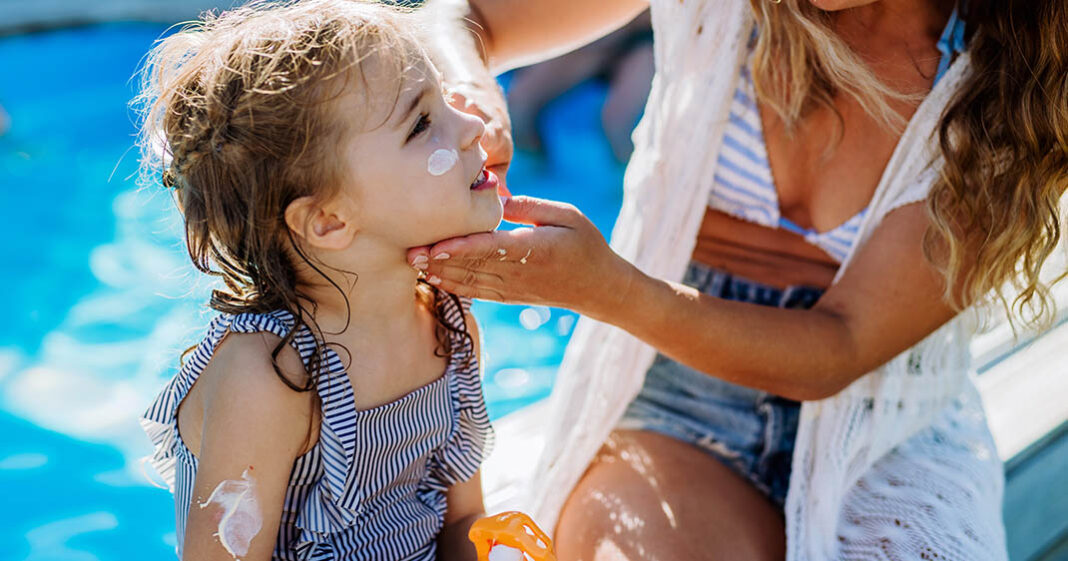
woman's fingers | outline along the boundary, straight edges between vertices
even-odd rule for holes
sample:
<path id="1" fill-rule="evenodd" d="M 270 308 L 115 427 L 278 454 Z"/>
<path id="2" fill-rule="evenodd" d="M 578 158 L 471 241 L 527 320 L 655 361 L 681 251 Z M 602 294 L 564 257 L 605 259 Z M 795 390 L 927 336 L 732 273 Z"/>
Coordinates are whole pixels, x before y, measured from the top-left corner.
<path id="1" fill-rule="evenodd" d="M 450 259 L 479 261 L 491 258 L 499 247 L 507 243 L 507 232 L 491 232 L 471 235 L 460 238 L 454 238 L 440 242 L 430 248 L 430 260 L 437 261 Z"/>
<path id="2" fill-rule="evenodd" d="M 408 263 L 416 269 L 425 270 L 429 259 L 429 252 L 430 248 L 427 246 L 419 246 L 408 249 L 406 257 Z"/>
<path id="3" fill-rule="evenodd" d="M 507 302 L 567 307 L 577 311 L 596 310 L 608 300 L 604 289 L 604 276 L 617 276 L 629 272 L 609 247 L 596 227 L 571 205 L 527 197 L 515 197 L 508 202 L 508 213 L 515 219 L 537 225 L 506 231 L 487 232 L 443 241 L 428 248 L 415 248 L 409 252 L 409 263 L 423 272 L 428 281 L 443 289 L 463 296 Z"/>
<path id="4" fill-rule="evenodd" d="M 452 284 L 478 288 L 487 288 L 499 290 L 503 283 L 502 276 L 495 271 L 473 268 L 467 265 L 442 263 L 431 267 L 426 273 L 427 280 L 432 284 L 436 284 L 440 281 L 448 281 Z"/>
<path id="5" fill-rule="evenodd" d="M 443 241 L 428 247 L 422 246 L 409 249 L 407 255 L 408 263 L 415 268 L 425 271 L 437 261 L 471 262 L 477 266 L 498 261 L 517 261 L 524 265 L 534 252 L 535 228 L 520 228 L 514 230 L 479 233 Z M 541 226 L 554 226 L 579 229 L 589 221 L 572 205 L 533 197 L 518 196 L 507 199 L 505 203 L 505 218 L 511 222 Z"/>
<path id="6" fill-rule="evenodd" d="M 504 295 L 501 290 L 502 284 L 501 277 L 494 274 L 453 266 L 443 266 L 427 272 L 426 277 L 427 282 L 445 291 L 466 297 L 487 300 L 504 301 Z"/>
<path id="7" fill-rule="evenodd" d="M 441 261 L 482 263 L 506 261 L 521 250 L 525 251 L 531 245 L 527 233 L 531 229 L 525 228 L 518 230 L 492 232 L 475 234 L 459 238 L 454 238 L 440 242 L 428 248 L 422 247 L 409 249 L 407 257 L 410 265 L 424 271 L 431 265 L 435 265 Z"/>
<path id="8" fill-rule="evenodd" d="M 571 204 L 525 196 L 516 196 L 508 199 L 504 206 L 504 219 L 510 222 L 538 226 L 544 226 L 551 225 L 572 227 L 576 225 L 576 221 L 582 218 L 581 212 Z"/>

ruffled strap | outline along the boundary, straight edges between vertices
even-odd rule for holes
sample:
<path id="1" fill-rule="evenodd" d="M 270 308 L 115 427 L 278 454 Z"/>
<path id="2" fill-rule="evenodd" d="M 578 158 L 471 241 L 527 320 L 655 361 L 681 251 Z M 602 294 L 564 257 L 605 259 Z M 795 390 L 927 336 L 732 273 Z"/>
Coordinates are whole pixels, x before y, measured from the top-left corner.
<path id="1" fill-rule="evenodd" d="M 301 560 L 316 559 L 328 554 L 332 546 L 329 536 L 343 531 L 355 524 L 365 515 L 366 490 L 357 484 L 361 479 L 357 469 L 369 469 L 354 463 L 357 452 L 356 430 L 357 414 L 352 386 L 340 358 L 332 349 L 323 348 L 325 355 L 317 380 L 317 390 L 322 401 L 323 417 L 320 434 L 321 459 L 323 475 L 308 493 L 295 524 L 302 532 L 294 549 Z M 471 300 L 439 291 L 437 295 L 444 320 L 458 331 L 449 333 L 456 344 L 461 345 L 449 362 L 449 387 L 453 402 L 453 428 L 446 442 L 431 459 L 431 487 L 444 489 L 454 482 L 469 479 L 478 469 L 492 439 L 492 432 L 482 396 L 477 364 L 471 340 L 463 335 L 466 331 L 464 313 L 470 310 Z M 303 331 L 298 338 L 311 336 Z"/>
<path id="2" fill-rule="evenodd" d="M 322 474 L 305 497 L 295 524 L 302 532 L 294 548 L 300 560 L 319 558 L 333 550 L 328 535 L 340 532 L 353 525 L 364 512 L 365 491 L 354 483 L 357 467 L 353 465 L 356 454 L 356 411 L 353 389 L 340 357 L 330 347 L 322 346 L 318 371 L 315 375 L 317 392 L 321 402 L 322 416 L 318 443 Z M 315 338 L 307 326 L 303 324 L 295 338 L 307 368 L 314 350 Z"/>
<path id="3" fill-rule="evenodd" d="M 363 511 L 364 490 L 353 483 L 356 469 L 353 462 L 356 452 L 356 419 L 357 415 L 352 387 L 337 354 L 327 348 L 323 348 L 327 355 L 317 379 L 317 389 L 322 405 L 323 418 L 320 428 L 319 446 L 321 451 L 322 475 L 307 495 L 295 525 L 303 530 L 297 550 L 308 549 L 309 556 L 315 548 L 307 549 L 317 544 L 326 543 L 325 535 L 339 532 L 354 524 Z"/>
<path id="4" fill-rule="evenodd" d="M 448 382 L 452 401 L 452 427 L 448 438 L 431 460 L 431 486 L 443 490 L 454 484 L 470 479 L 478 470 L 493 448 L 495 436 L 487 411 L 483 393 L 479 357 L 475 356 L 472 341 L 460 333 L 457 340 L 461 346 L 458 352 L 450 361 Z M 443 315 L 457 330 L 466 331 L 465 313 L 470 311 L 471 299 L 444 294 Z"/>

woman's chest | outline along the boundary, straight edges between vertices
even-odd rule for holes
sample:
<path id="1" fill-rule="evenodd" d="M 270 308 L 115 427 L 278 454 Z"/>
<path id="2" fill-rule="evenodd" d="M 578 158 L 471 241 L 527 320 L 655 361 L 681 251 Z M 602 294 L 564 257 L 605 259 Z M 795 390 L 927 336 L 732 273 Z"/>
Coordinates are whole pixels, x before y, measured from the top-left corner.
<path id="1" fill-rule="evenodd" d="M 899 96 L 881 96 L 892 122 L 878 116 L 879 112 L 872 99 L 862 103 L 862 96 L 840 91 L 833 95 L 829 106 L 811 102 L 811 106 L 789 130 L 778 114 L 765 102 L 757 103 L 768 160 L 777 193 L 781 215 L 805 228 L 821 232 L 832 230 L 867 207 L 880 182 L 907 124 L 932 86 L 940 56 L 932 37 L 927 41 L 916 40 L 899 44 L 883 38 L 865 38 L 862 30 L 844 30 L 841 38 L 850 46 L 856 56 L 866 62 L 872 77 Z"/>
<path id="2" fill-rule="evenodd" d="M 841 100 L 836 106 L 837 114 L 830 109 L 821 108 L 813 110 L 791 131 L 787 131 L 780 118 L 769 108 L 761 106 L 760 110 L 768 161 L 781 215 L 803 228 L 823 232 L 833 230 L 866 208 L 873 195 L 900 136 L 897 132 L 873 120 L 854 100 Z"/>

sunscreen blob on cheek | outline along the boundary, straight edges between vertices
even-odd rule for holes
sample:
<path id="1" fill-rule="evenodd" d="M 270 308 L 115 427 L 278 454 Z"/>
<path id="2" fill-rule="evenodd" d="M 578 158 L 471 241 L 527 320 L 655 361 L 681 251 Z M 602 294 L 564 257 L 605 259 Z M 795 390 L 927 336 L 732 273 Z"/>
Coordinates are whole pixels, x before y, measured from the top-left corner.
<path id="1" fill-rule="evenodd" d="M 252 540 L 262 527 L 262 517 L 255 494 L 255 481 L 250 474 L 251 466 L 244 471 L 240 480 L 225 480 L 219 483 L 208 499 L 200 504 L 200 508 L 205 508 L 213 503 L 222 509 L 217 535 L 223 547 L 236 559 L 247 554 Z"/>
<path id="2" fill-rule="evenodd" d="M 437 149 L 428 157 L 427 166 L 427 172 L 434 176 L 440 176 L 447 172 L 455 166 L 459 159 L 459 156 L 456 150 Z"/>

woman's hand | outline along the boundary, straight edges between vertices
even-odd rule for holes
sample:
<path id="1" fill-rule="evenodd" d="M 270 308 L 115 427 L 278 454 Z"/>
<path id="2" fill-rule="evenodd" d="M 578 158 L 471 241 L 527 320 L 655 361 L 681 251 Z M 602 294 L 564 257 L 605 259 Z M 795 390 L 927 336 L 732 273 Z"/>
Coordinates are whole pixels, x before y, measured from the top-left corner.
<path id="1" fill-rule="evenodd" d="M 444 241 L 429 248 L 421 247 L 409 249 L 408 261 L 414 267 L 423 271 L 430 283 L 455 294 L 481 299 L 562 307 L 596 318 L 621 303 L 637 270 L 611 250 L 596 227 L 572 205 L 529 197 L 515 197 L 506 200 L 504 210 L 505 220 L 535 227 L 476 234 Z"/>

